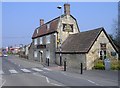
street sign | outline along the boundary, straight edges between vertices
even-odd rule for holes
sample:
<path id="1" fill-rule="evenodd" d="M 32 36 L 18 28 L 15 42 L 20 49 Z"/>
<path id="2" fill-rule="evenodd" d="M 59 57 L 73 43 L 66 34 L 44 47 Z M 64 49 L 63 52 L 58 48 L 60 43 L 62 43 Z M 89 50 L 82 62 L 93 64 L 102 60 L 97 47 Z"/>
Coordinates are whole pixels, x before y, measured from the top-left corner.
<path id="1" fill-rule="evenodd" d="M 107 57 L 106 59 L 104 59 L 105 70 L 110 70 L 111 65 L 110 67 L 110 61 Z"/>

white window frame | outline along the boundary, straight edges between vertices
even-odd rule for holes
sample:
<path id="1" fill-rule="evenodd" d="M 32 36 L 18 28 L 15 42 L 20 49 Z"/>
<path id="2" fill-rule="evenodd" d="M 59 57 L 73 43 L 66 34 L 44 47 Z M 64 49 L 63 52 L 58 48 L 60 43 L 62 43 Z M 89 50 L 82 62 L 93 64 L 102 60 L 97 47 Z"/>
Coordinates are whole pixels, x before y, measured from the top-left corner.
<path id="1" fill-rule="evenodd" d="M 49 31 L 50 27 L 50 23 L 47 24 L 47 28 Z"/>
<path id="2" fill-rule="evenodd" d="M 34 39 L 34 45 L 37 45 L 37 39 L 38 38 Z"/>
<path id="3" fill-rule="evenodd" d="M 34 57 L 36 58 L 38 53 L 36 52 L 38 51 L 34 51 Z"/>
<path id="4" fill-rule="evenodd" d="M 46 44 L 50 43 L 50 41 L 51 35 L 47 35 L 46 38 Z"/>
<path id="5" fill-rule="evenodd" d="M 49 58 L 50 60 L 50 51 L 48 49 L 46 52 L 46 58 Z"/>
<path id="6" fill-rule="evenodd" d="M 38 30 L 40 29 L 36 29 L 38 35 Z"/>
<path id="7" fill-rule="evenodd" d="M 43 37 L 40 37 L 40 44 L 43 44 Z"/>

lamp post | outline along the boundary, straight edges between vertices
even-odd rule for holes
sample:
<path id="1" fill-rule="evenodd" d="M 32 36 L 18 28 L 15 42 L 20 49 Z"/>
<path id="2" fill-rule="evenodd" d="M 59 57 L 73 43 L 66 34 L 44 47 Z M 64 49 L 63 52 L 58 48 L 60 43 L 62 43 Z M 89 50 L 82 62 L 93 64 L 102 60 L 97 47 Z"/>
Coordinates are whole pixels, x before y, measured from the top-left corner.
<path id="1" fill-rule="evenodd" d="M 60 48 L 59 46 L 60 54 L 60 66 L 62 66 L 62 53 L 61 44 L 62 40 L 61 35 L 61 22 L 62 24 L 61 20 L 62 10 L 62 6 L 58 6 L 57 8 L 61 10 L 60 17 L 60 26 L 59 24 L 60 32 Z"/>

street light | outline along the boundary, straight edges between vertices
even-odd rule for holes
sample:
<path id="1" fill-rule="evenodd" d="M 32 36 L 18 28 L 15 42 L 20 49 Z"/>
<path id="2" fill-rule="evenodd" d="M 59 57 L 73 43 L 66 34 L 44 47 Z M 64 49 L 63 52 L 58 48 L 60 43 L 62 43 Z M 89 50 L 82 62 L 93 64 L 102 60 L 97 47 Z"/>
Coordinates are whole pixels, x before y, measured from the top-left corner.
<path id="1" fill-rule="evenodd" d="M 62 10 L 62 6 L 58 6 L 57 8 L 61 10 L 60 17 L 60 26 L 59 24 L 60 32 L 60 48 L 59 46 L 60 54 L 60 66 L 62 66 L 62 53 L 61 50 L 62 52 L 61 45 L 61 40 L 62 42 L 61 33 L 61 22 L 62 24 L 61 20 Z"/>

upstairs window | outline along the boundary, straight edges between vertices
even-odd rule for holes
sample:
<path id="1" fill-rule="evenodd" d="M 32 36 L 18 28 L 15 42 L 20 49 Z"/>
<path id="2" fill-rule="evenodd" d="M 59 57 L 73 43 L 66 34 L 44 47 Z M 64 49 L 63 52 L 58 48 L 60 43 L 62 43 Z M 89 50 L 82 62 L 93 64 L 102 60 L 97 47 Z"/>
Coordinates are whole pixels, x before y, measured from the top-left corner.
<path id="1" fill-rule="evenodd" d="M 49 31 L 50 27 L 50 23 L 47 24 L 47 28 Z"/>
<path id="2" fill-rule="evenodd" d="M 43 44 L 43 37 L 40 37 L 40 44 Z"/>
<path id="3" fill-rule="evenodd" d="M 50 35 L 47 35 L 46 38 L 46 44 L 50 43 Z"/>
<path id="4" fill-rule="evenodd" d="M 34 45 L 37 45 L 37 39 L 38 38 L 34 39 Z"/>
<path id="5" fill-rule="evenodd" d="M 38 34 L 38 30 L 37 28 L 37 32 Z"/>

